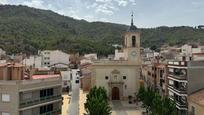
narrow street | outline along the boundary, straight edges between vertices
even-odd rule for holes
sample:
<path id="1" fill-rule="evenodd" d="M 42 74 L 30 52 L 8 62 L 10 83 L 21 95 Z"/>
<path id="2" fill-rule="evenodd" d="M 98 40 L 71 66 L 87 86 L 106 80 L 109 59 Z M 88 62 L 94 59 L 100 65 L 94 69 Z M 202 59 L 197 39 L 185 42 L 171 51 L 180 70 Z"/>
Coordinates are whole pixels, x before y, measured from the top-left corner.
<path id="1" fill-rule="evenodd" d="M 74 82 L 79 78 L 76 77 L 80 77 L 76 74 L 78 72 L 74 70 L 73 71 L 72 75 L 73 75 L 72 90 L 71 100 L 70 103 L 68 115 L 79 115 L 79 83 Z"/>

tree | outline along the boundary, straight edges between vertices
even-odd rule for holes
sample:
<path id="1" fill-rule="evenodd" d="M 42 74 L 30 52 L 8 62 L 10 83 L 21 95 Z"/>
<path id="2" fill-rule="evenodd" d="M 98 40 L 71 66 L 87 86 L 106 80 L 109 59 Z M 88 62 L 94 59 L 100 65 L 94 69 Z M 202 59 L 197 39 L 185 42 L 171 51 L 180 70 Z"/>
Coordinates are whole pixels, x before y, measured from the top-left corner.
<path id="1" fill-rule="evenodd" d="M 100 87 L 93 87 L 90 91 L 88 95 L 87 94 L 87 99 L 85 105 L 85 109 L 87 113 L 87 115 L 110 115 L 111 113 L 111 108 L 108 103 L 107 93 L 105 89 L 106 88 Z"/>
<path id="2" fill-rule="evenodd" d="M 144 87 L 140 87 L 139 92 L 137 95 L 138 99 L 143 102 L 144 107 L 146 108 L 147 114 L 150 113 L 152 114 L 150 115 L 177 115 L 176 112 L 176 106 L 175 102 L 166 97 L 161 97 L 158 92 L 155 92 L 152 88 L 148 87 L 146 90 Z"/>

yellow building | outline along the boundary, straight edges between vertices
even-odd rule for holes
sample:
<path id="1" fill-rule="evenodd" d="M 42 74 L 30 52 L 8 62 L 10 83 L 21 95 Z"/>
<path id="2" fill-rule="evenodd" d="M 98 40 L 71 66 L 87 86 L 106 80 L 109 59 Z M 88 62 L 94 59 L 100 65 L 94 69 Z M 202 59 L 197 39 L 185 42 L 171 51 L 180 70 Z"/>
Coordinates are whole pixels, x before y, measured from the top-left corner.
<path id="1" fill-rule="evenodd" d="M 92 74 L 92 78 L 91 80 L 92 86 L 100 86 L 104 87 L 107 91 L 109 99 L 114 100 L 123 100 L 128 98 L 128 96 L 135 96 L 135 93 L 137 93 L 139 89 L 139 85 L 140 81 L 139 82 L 140 74 L 141 61 L 140 50 L 140 32 L 137 28 L 133 23 L 133 16 L 132 14 L 131 25 L 125 34 L 124 40 L 124 44 L 123 49 L 124 57 L 119 59 L 120 60 L 112 60 L 108 59 L 104 60 L 98 60 L 94 61 L 93 65 Z"/>

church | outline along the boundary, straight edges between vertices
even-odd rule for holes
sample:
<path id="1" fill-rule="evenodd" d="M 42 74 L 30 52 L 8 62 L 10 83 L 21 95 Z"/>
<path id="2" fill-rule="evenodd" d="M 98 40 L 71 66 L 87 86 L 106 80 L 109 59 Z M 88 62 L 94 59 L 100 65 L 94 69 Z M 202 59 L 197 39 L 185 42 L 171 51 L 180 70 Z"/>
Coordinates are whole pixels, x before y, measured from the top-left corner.
<path id="1" fill-rule="evenodd" d="M 99 86 L 104 87 L 107 91 L 108 96 L 110 100 L 127 100 L 129 96 L 135 96 L 135 93 L 138 93 L 139 87 L 140 69 L 141 65 L 140 46 L 140 30 L 134 25 L 133 20 L 133 16 L 132 14 L 131 23 L 131 24 L 124 36 L 124 44 L 122 50 L 121 52 L 120 50 L 120 54 L 123 54 L 120 58 L 114 59 L 95 60 L 92 67 L 91 84 L 91 86 Z"/>

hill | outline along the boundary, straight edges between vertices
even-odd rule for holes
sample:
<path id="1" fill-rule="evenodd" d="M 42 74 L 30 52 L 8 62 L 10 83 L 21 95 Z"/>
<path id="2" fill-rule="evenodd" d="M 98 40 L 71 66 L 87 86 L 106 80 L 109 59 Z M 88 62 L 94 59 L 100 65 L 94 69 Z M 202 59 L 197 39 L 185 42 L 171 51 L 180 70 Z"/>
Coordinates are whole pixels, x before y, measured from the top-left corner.
<path id="1" fill-rule="evenodd" d="M 119 24 L 108 23 L 100 22 L 88 22 L 84 20 L 77 20 L 70 17 L 60 15 L 52 11 L 48 10 L 43 10 L 32 8 L 26 6 L 0 5 L 0 47 L 7 51 L 9 54 L 21 52 L 29 54 L 33 54 L 37 52 L 37 50 L 50 49 L 59 49 L 69 53 L 76 52 L 85 53 L 96 52 L 100 55 L 106 55 L 110 53 L 113 53 L 114 49 L 111 44 L 122 44 L 122 37 L 123 33 L 127 30 L 128 26 Z M 146 29 L 141 29 L 142 33 L 141 39 L 143 47 L 147 47 L 156 46 L 158 49 L 161 45 L 166 44 L 173 45 L 177 44 L 181 44 L 189 42 L 204 42 L 204 29 L 197 29 L 190 27 L 186 27 L 162 27 Z"/>

